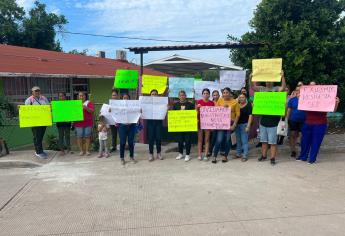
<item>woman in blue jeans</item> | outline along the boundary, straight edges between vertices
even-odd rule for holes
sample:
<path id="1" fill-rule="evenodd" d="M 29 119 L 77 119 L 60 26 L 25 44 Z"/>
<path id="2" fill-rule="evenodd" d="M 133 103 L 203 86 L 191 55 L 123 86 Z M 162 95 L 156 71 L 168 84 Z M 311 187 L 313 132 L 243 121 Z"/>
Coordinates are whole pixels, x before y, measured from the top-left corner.
<path id="1" fill-rule="evenodd" d="M 238 98 L 238 100 L 240 107 L 240 116 L 236 130 L 236 138 L 237 142 L 236 153 L 236 158 L 238 158 L 242 157 L 242 161 L 244 162 L 248 160 L 249 145 L 248 144 L 248 133 L 250 129 L 252 122 L 253 117 L 252 116 L 252 105 L 249 103 L 247 101 L 246 95 L 242 94 L 240 94 Z"/>
<path id="2" fill-rule="evenodd" d="M 120 140 L 120 154 L 121 164 L 124 165 L 125 163 L 125 158 L 124 160 L 125 154 L 126 141 L 128 140 L 128 145 L 130 154 L 130 158 L 131 162 L 135 164 L 136 162 L 136 160 L 134 158 L 134 140 L 136 132 L 136 124 L 119 124 L 119 128 L 118 128 Z M 131 97 L 127 94 L 123 94 L 122 100 L 129 100 L 130 98 Z"/>

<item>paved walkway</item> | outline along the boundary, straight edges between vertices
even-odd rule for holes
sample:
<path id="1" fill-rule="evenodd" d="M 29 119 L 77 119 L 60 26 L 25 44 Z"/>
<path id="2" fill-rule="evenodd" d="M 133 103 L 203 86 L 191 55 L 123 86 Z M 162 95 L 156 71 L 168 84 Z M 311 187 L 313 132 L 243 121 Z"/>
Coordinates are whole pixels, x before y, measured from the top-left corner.
<path id="1" fill-rule="evenodd" d="M 20 151 L 0 160 L 0 164 L 9 160 L 26 161 L 42 166 L 35 168 L 0 169 L 0 235 L 226 235 L 344 235 L 345 229 L 345 155 L 340 144 L 344 139 L 337 141 L 341 136 L 328 135 L 317 165 L 309 165 L 289 159 L 287 148 L 281 148 L 278 165 L 272 167 L 268 162 L 260 163 L 256 161 L 258 150 L 252 148 L 249 162 L 243 163 L 237 160 L 215 164 L 208 162 L 201 162 L 194 159 L 188 163 L 174 160 L 175 153 L 165 153 L 166 160 L 161 161 L 157 160 L 151 163 L 147 162 L 147 146 L 136 145 L 138 163 L 121 166 L 117 154 L 107 159 L 98 159 L 95 155 L 91 157 L 60 156 L 50 152 L 51 160 L 37 162 L 29 151 Z M 163 149 L 171 148 L 170 144 Z"/>

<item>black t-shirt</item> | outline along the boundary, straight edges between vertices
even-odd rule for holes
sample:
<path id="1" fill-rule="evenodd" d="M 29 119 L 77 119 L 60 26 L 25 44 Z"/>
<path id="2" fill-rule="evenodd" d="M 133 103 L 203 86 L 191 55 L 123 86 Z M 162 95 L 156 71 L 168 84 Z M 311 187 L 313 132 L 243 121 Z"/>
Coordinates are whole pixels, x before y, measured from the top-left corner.
<path id="1" fill-rule="evenodd" d="M 278 126 L 278 124 L 281 118 L 280 116 L 268 115 L 262 115 L 261 122 L 259 123 L 263 126 L 268 127 L 274 127 Z"/>
<path id="2" fill-rule="evenodd" d="M 194 104 L 187 101 L 183 103 L 179 102 L 175 103 L 173 106 L 173 110 L 193 110 L 195 109 L 195 105 Z"/>
<path id="3" fill-rule="evenodd" d="M 56 125 L 58 128 L 61 127 L 71 127 L 71 122 L 57 122 Z"/>
<path id="4" fill-rule="evenodd" d="M 244 124 L 248 122 L 249 116 L 250 115 L 252 114 L 252 107 L 250 103 L 247 103 L 247 105 L 241 108 L 240 109 L 240 117 L 238 121 L 238 124 Z"/>

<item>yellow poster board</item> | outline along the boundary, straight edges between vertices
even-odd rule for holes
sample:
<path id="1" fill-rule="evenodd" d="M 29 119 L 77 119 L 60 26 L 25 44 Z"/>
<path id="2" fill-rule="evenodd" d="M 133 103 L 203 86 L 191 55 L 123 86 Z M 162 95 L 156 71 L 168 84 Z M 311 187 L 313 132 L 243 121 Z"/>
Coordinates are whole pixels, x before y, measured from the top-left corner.
<path id="1" fill-rule="evenodd" d="M 19 109 L 19 120 L 20 128 L 30 127 L 45 126 L 52 126 L 52 118 L 51 109 L 50 105 L 21 105 Z"/>
<path id="2" fill-rule="evenodd" d="M 171 110 L 173 111 L 168 111 L 168 132 L 195 132 L 198 130 L 197 125 L 197 114 L 196 110 Z"/>
<path id="3" fill-rule="evenodd" d="M 150 92 L 154 89 L 158 90 L 158 94 L 162 94 L 165 92 L 167 85 L 167 76 L 159 76 L 147 75 L 143 75 L 142 78 L 142 91 L 141 89 L 142 94 L 150 94 Z"/>
<path id="4" fill-rule="evenodd" d="M 282 58 L 278 58 L 274 59 L 254 59 L 252 62 L 252 72 L 253 70 L 252 77 L 252 81 L 257 82 L 280 82 L 281 80 L 282 62 Z"/>

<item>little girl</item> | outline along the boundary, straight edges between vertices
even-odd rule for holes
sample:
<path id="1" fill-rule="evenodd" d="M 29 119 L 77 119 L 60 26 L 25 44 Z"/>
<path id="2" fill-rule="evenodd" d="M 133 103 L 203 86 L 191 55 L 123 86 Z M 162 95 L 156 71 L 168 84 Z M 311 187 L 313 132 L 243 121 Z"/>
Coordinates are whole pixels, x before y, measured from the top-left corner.
<path id="1" fill-rule="evenodd" d="M 101 115 L 99 117 L 98 131 L 99 133 L 99 153 L 98 158 L 104 157 L 108 158 L 109 156 L 108 148 L 107 145 L 107 141 L 108 135 L 109 125 L 105 123 L 105 117 Z M 103 151 L 104 148 L 104 153 Z"/>

